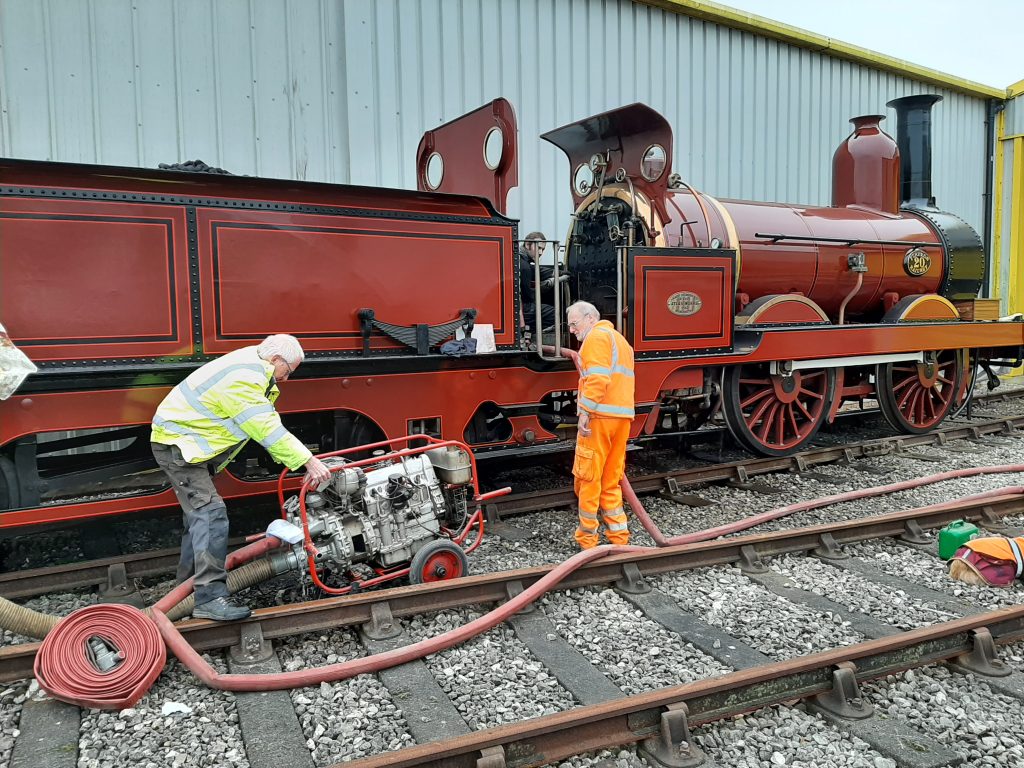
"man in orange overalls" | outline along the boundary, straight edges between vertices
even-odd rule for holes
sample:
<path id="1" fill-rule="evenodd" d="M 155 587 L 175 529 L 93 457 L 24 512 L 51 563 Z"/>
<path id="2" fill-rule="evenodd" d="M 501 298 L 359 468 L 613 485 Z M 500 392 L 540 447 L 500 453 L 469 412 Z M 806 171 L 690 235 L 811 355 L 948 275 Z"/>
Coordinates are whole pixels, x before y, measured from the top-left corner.
<path id="1" fill-rule="evenodd" d="M 579 525 L 575 533 L 576 540 L 584 550 L 598 545 L 599 514 L 606 527 L 608 540 L 613 544 L 629 544 L 629 533 L 619 484 L 624 474 L 626 448 L 634 412 L 634 353 L 626 339 L 607 321 L 600 319 L 600 314 L 592 304 L 583 301 L 572 304 L 567 311 L 568 329 L 581 342 L 580 357 L 581 375 L 577 402 L 578 432 L 573 472 L 575 489 L 579 502 Z"/>

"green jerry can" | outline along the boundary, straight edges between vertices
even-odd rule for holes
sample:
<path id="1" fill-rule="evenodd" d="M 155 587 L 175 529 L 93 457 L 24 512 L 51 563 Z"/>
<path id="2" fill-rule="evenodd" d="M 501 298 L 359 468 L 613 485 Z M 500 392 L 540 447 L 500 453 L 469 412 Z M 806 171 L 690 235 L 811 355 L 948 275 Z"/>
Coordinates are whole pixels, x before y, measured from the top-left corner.
<path id="1" fill-rule="evenodd" d="M 949 560 L 956 552 L 961 547 L 980 531 L 976 525 L 962 520 L 955 520 L 940 530 L 938 538 L 938 552 L 940 559 Z"/>

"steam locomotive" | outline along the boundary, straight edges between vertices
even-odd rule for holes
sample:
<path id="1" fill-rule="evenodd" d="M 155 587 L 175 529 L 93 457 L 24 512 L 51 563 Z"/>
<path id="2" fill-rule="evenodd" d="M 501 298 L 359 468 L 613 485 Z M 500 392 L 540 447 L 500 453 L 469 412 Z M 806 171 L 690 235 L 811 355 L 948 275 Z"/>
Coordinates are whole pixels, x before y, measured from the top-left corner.
<path id="1" fill-rule="evenodd" d="M 499 99 L 424 135 L 417 150 L 417 191 L 299 182 L 191 172 L 0 160 L 1 322 L 39 369 L 0 409 L 0 528 L 77 520 L 175 504 L 148 452 L 149 420 L 165 393 L 199 364 L 277 331 L 300 337 L 308 357 L 277 403 L 287 426 L 317 452 L 331 451 L 411 434 L 463 441 L 480 457 L 556 451 L 572 441 L 578 373 L 563 353 L 564 320 L 546 336 L 537 317 L 523 316 L 517 223 L 504 215 L 506 193 L 518 182 L 515 114 L 509 102 Z M 978 365 L 1018 365 L 1024 352 L 1024 323 L 991 317 L 992 301 L 977 298 L 985 279 L 985 257 L 978 233 L 931 198 L 928 125 L 934 96 L 898 98 L 898 143 L 880 130 L 880 116 L 861 116 L 833 158 L 833 205 L 816 207 L 718 199 L 689 185 L 672 171 L 673 135 L 664 117 L 641 103 L 612 110 L 543 134 L 568 157 L 575 214 L 553 266 L 557 316 L 571 300 L 587 299 L 620 328 L 635 349 L 637 411 L 632 438 L 690 432 L 719 412 L 738 442 L 755 453 L 781 456 L 805 447 L 845 402 L 875 398 L 892 427 L 907 434 L 930 430 L 967 400 Z M 277 471 L 259 448 L 246 448 L 217 480 L 225 498 L 275 491 Z M 456 336 L 476 338 L 476 354 L 442 355 L 440 345 Z"/>

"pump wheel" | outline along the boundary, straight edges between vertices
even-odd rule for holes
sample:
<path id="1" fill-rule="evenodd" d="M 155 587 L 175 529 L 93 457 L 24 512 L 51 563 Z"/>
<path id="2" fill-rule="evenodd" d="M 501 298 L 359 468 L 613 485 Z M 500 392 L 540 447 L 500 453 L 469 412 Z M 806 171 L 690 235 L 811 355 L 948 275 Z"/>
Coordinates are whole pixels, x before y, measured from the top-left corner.
<path id="1" fill-rule="evenodd" d="M 962 350 L 946 350 L 937 353 L 934 362 L 896 362 L 879 364 L 876 369 L 875 382 L 877 398 L 884 417 L 893 428 L 906 434 L 917 434 L 929 431 L 942 422 L 952 408 L 964 374 L 963 354 Z"/>
<path id="2" fill-rule="evenodd" d="M 430 542 L 417 551 L 411 562 L 409 578 L 411 583 L 416 584 L 440 581 L 463 577 L 469 572 L 468 559 L 461 547 L 450 541 L 442 540 L 436 540 Z"/>
<path id="3" fill-rule="evenodd" d="M 791 376 L 772 375 L 767 363 L 730 366 L 726 370 L 723 383 L 722 408 L 726 423 L 734 438 L 746 449 L 763 456 L 783 456 L 799 450 L 811 441 L 826 419 L 835 393 L 835 369 L 811 369 L 794 371 Z"/>

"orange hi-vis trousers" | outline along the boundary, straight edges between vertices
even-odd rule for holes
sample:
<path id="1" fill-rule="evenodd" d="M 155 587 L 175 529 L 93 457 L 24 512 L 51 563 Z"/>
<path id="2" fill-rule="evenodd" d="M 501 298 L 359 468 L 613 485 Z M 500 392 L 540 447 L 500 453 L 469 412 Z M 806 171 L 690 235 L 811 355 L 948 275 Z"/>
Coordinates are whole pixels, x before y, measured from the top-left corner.
<path id="1" fill-rule="evenodd" d="M 578 434 L 573 472 L 575 491 L 579 501 L 579 525 L 575 533 L 576 540 L 584 550 L 598 545 L 599 514 L 606 527 L 608 541 L 613 544 L 629 544 L 629 534 L 626 516 L 623 509 L 620 482 L 624 472 L 626 448 L 631 424 L 631 419 L 592 416 L 590 420 L 591 435 L 585 438 Z"/>

